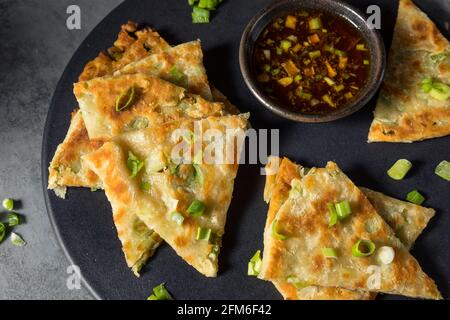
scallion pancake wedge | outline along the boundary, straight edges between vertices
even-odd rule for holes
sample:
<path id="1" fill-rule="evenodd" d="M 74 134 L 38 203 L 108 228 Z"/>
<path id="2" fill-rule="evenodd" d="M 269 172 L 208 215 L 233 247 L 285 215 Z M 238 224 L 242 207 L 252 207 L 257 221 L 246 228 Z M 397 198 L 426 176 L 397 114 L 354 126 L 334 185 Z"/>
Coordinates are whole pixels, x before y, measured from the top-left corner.
<path id="1" fill-rule="evenodd" d="M 430 219 L 434 216 L 435 210 L 396 199 L 366 188 L 360 188 L 384 220 L 389 224 L 406 247 L 411 248 L 417 238 L 425 228 Z M 305 169 L 286 158 L 281 159 L 272 155 L 266 169 L 270 174 L 266 176 L 265 195 L 265 201 L 269 203 L 269 211 L 266 223 L 266 228 L 270 226 L 276 213 L 287 198 L 291 189 L 291 181 L 294 179 L 300 179 L 304 175 Z M 306 286 L 303 288 L 296 288 L 293 284 L 286 282 L 274 282 L 275 286 L 285 299 L 294 300 L 353 300 L 370 299 L 375 297 L 375 295 L 361 290 L 350 290 L 334 287 Z M 270 167 L 278 167 L 279 164 L 279 169 L 274 170 Z"/>
<path id="2" fill-rule="evenodd" d="M 441 93 L 437 95 L 430 92 L 431 88 L 423 87 L 423 81 L 431 81 L 445 87 L 439 91 L 450 91 L 450 43 L 439 31 L 429 17 L 418 8 L 409 0 L 400 0 L 398 15 L 393 37 L 386 74 L 374 113 L 374 118 L 369 131 L 368 142 L 411 142 L 443 136 L 450 134 L 450 96 Z"/>
<path id="3" fill-rule="evenodd" d="M 408 253 L 407 249 L 395 236 L 394 232 L 379 215 L 364 195 L 333 162 L 329 162 L 325 168 L 313 168 L 303 178 L 296 181 L 295 192 L 290 192 L 289 197 L 278 210 L 272 224 L 275 225 L 276 234 L 281 234 L 285 236 L 284 240 L 275 237 L 272 228 L 266 229 L 263 263 L 260 278 L 273 281 L 285 281 L 291 277 L 313 284 L 330 287 L 342 287 L 346 289 L 390 293 L 438 300 L 441 296 L 435 284 L 421 269 L 417 261 Z M 355 257 L 353 247 L 359 240 L 372 241 L 377 248 L 388 246 L 394 249 L 395 257 L 392 263 L 386 265 L 379 262 L 376 254 L 364 257 Z M 329 228 L 329 211 L 327 204 L 341 201 L 349 201 L 352 213 L 344 220 L 340 221 L 335 225 Z M 327 258 L 322 252 L 322 248 L 333 248 L 337 253 L 337 259 Z M 380 273 L 379 283 L 374 284 L 370 269 Z M 366 223 L 370 221 L 370 229 Z"/>
<path id="4" fill-rule="evenodd" d="M 181 120 L 168 123 L 145 130 L 130 132 L 117 136 L 110 142 L 105 143 L 101 148 L 83 158 L 86 163 L 103 181 L 105 192 L 113 208 L 129 206 L 128 212 L 134 214 L 146 224 L 148 228 L 154 230 L 187 262 L 203 274 L 210 277 L 216 276 L 218 267 L 217 261 L 225 224 L 228 207 L 230 203 L 238 167 L 237 161 L 241 143 L 235 143 L 235 139 L 240 140 L 247 126 L 248 115 L 212 117 L 201 120 Z M 183 129 L 189 132 L 196 132 L 195 125 L 203 132 L 211 129 L 222 134 L 228 133 L 233 138 L 225 141 L 224 148 L 234 147 L 233 164 L 211 164 L 197 159 L 195 164 L 189 163 L 175 164 L 171 156 L 175 147 L 183 144 L 190 150 L 196 145 L 181 137 L 174 139 L 173 134 L 177 129 Z M 131 178 L 126 164 L 131 153 L 145 164 L 144 168 L 135 178 Z M 190 206 L 197 200 L 204 204 L 204 213 L 199 215 L 190 214 Z M 116 227 L 121 230 L 121 219 L 125 216 L 114 212 Z M 207 154 L 208 145 L 203 141 L 201 155 Z M 208 235 L 207 239 L 198 239 L 200 230 Z M 182 221 L 173 218 L 174 212 L 182 216 Z M 141 187 L 145 182 L 145 188 Z"/>

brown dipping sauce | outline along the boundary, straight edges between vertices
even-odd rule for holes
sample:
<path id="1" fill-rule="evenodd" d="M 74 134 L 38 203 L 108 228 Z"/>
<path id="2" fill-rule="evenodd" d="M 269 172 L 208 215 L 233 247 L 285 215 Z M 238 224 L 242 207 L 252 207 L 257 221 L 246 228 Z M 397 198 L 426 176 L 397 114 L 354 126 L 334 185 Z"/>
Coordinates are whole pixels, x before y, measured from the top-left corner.
<path id="1" fill-rule="evenodd" d="M 289 110 L 305 113 L 314 114 L 331 112 L 354 100 L 367 81 L 370 64 L 370 55 L 365 40 L 357 29 L 343 18 L 318 11 L 300 11 L 287 14 L 274 20 L 261 34 L 256 43 L 253 60 L 255 70 L 258 82 L 269 96 L 285 105 Z"/>

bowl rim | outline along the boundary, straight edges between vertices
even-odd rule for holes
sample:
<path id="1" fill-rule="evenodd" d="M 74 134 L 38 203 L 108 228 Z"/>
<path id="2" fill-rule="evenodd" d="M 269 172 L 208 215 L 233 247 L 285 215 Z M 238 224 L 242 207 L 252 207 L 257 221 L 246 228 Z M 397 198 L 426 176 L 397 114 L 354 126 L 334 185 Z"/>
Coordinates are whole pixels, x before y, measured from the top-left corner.
<path id="1" fill-rule="evenodd" d="M 360 110 L 371 100 L 378 90 L 384 78 L 386 66 L 386 51 L 384 42 L 378 30 L 370 27 L 366 24 L 366 19 L 364 15 L 361 11 L 350 4 L 341 0 L 313 0 L 317 4 L 333 4 L 339 6 L 343 10 L 351 13 L 359 19 L 364 21 L 362 30 L 357 26 L 352 18 L 326 9 L 321 9 L 329 13 L 340 16 L 350 23 L 359 31 L 366 41 L 372 48 L 371 54 L 379 59 L 378 66 L 374 70 L 372 64 L 369 73 L 369 80 L 363 88 L 365 89 L 359 97 L 349 104 L 331 113 L 315 114 L 310 114 L 291 111 L 278 102 L 268 97 L 260 88 L 251 69 L 252 58 L 250 56 L 254 53 L 248 54 L 248 50 L 250 50 L 251 36 L 254 32 L 257 25 L 264 18 L 269 16 L 270 21 L 275 17 L 270 17 L 277 8 L 290 4 L 298 6 L 298 9 L 304 8 L 308 8 L 302 0 L 279 0 L 269 4 L 255 14 L 250 20 L 244 29 L 240 42 L 239 51 L 239 61 L 241 73 L 247 86 L 254 96 L 268 109 L 274 113 L 284 118 L 300 122 L 315 123 L 328 122 L 338 120 L 348 116 Z M 375 43 L 370 42 L 366 34 L 367 33 L 372 36 Z M 263 29 L 269 24 L 265 23 Z M 287 9 L 284 13 L 290 12 Z"/>

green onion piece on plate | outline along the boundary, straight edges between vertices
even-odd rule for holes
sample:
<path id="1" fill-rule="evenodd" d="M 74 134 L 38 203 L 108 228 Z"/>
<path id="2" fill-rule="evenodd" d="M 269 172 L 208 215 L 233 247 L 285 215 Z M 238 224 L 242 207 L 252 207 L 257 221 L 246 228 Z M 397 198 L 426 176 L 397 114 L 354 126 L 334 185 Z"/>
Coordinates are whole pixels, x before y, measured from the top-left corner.
<path id="1" fill-rule="evenodd" d="M 185 218 L 184 217 L 182 214 L 176 211 L 175 211 L 171 213 L 171 219 L 177 223 L 177 225 L 181 226 L 183 223 Z"/>
<path id="2" fill-rule="evenodd" d="M 447 85 L 443 83 L 434 82 L 433 86 L 429 92 L 429 95 L 433 98 L 438 100 L 443 101 L 447 100 L 450 96 L 450 87 Z"/>
<path id="3" fill-rule="evenodd" d="M 148 193 L 150 190 L 151 186 L 150 182 L 146 181 L 143 181 L 140 186 L 140 189 L 143 191 Z"/>
<path id="4" fill-rule="evenodd" d="M 343 219 L 349 216 L 352 212 L 350 204 L 348 201 L 342 201 L 340 202 L 335 204 L 336 212 L 338 216 L 339 219 Z"/>
<path id="5" fill-rule="evenodd" d="M 336 249 L 327 247 L 323 247 L 321 250 L 323 255 L 327 258 L 330 258 L 337 259 L 338 256 L 337 253 Z"/>
<path id="6" fill-rule="evenodd" d="M 17 246 L 22 246 L 26 245 L 26 243 L 21 236 L 16 233 L 12 232 L 11 235 L 11 240 L 12 244 L 13 244 Z"/>
<path id="7" fill-rule="evenodd" d="M 429 77 L 422 80 L 421 84 L 421 88 L 423 92 L 428 93 L 429 93 L 432 88 L 433 88 L 433 82 L 432 78 Z"/>
<path id="8" fill-rule="evenodd" d="M 406 200 L 410 202 L 415 204 L 420 205 L 425 201 L 425 197 L 416 190 L 413 190 L 407 194 Z"/>
<path id="9" fill-rule="evenodd" d="M 199 7 L 202 8 L 210 10 L 215 10 L 217 7 L 219 3 L 219 0 L 200 0 L 198 4 Z"/>
<path id="10" fill-rule="evenodd" d="M 19 215 L 13 212 L 12 212 L 8 214 L 8 224 L 10 227 L 15 226 L 20 224 L 20 219 Z"/>
<path id="11" fill-rule="evenodd" d="M 187 210 L 187 213 L 191 215 L 191 216 L 198 217 L 203 215 L 205 210 L 205 206 L 203 202 L 199 200 L 194 200 L 190 205 Z"/>
<path id="12" fill-rule="evenodd" d="M 8 198 L 3 200 L 2 204 L 5 209 L 9 211 L 13 210 L 14 206 L 14 202 L 13 199 Z"/>
<path id="13" fill-rule="evenodd" d="M 261 271 L 262 265 L 261 253 L 259 249 L 253 256 L 250 260 L 248 264 L 248 275 L 251 276 L 258 276 Z"/>
<path id="14" fill-rule="evenodd" d="M 353 245 L 352 250 L 352 255 L 356 257 L 367 257 L 371 255 L 375 252 L 376 247 L 375 243 L 369 240 L 359 240 Z"/>
<path id="15" fill-rule="evenodd" d="M 206 9 L 202 8 L 199 7 L 199 6 L 195 6 L 193 7 L 192 16 L 192 22 L 196 24 L 210 23 L 210 11 Z"/>
<path id="16" fill-rule="evenodd" d="M 134 99 L 135 93 L 135 89 L 133 86 L 123 91 L 116 100 L 116 105 L 115 107 L 117 112 L 119 112 L 131 106 L 132 103 Z"/>
<path id="17" fill-rule="evenodd" d="M 319 50 L 315 50 L 317 51 L 313 51 L 308 53 L 310 58 L 312 59 L 317 58 L 321 56 L 321 51 Z"/>
<path id="18" fill-rule="evenodd" d="M 131 172 L 130 178 L 135 178 L 139 172 L 140 171 L 141 171 L 144 166 L 144 162 L 140 160 L 130 151 L 129 152 L 127 162 L 127 164 L 126 162 L 128 168 Z"/>
<path id="19" fill-rule="evenodd" d="M 173 300 L 172 296 L 170 294 L 165 287 L 165 285 L 166 284 L 162 283 L 161 284 L 153 288 L 153 294 L 146 300 Z"/>
<path id="20" fill-rule="evenodd" d="M 272 223 L 272 236 L 276 238 L 277 239 L 282 240 L 286 240 L 287 238 L 287 236 L 283 234 L 280 233 L 278 229 L 278 220 L 274 219 Z"/>
<path id="21" fill-rule="evenodd" d="M 329 222 L 329 227 L 335 226 L 338 220 L 338 215 L 336 211 L 335 205 L 331 203 L 328 203 L 327 206 L 329 210 L 330 215 Z"/>
<path id="22" fill-rule="evenodd" d="M 322 27 L 322 23 L 320 18 L 316 17 L 309 20 L 309 28 L 312 30 L 321 29 Z"/>
<path id="23" fill-rule="evenodd" d="M 198 227 L 196 237 L 197 240 L 204 240 L 209 242 L 211 239 L 212 235 L 212 231 L 210 228 L 206 228 Z"/>
<path id="24" fill-rule="evenodd" d="M 435 174 L 444 179 L 448 181 L 450 181 L 450 162 L 445 160 L 438 164 L 438 165 L 435 169 Z"/>
<path id="25" fill-rule="evenodd" d="M 405 159 L 400 159 L 395 162 L 395 163 L 387 172 L 387 173 L 392 179 L 397 180 L 401 180 L 405 177 L 408 172 L 412 167 L 412 163 L 409 160 Z"/>
<path id="26" fill-rule="evenodd" d="M 0 243 L 2 242 L 5 236 L 6 232 L 6 226 L 2 223 L 0 221 Z"/>

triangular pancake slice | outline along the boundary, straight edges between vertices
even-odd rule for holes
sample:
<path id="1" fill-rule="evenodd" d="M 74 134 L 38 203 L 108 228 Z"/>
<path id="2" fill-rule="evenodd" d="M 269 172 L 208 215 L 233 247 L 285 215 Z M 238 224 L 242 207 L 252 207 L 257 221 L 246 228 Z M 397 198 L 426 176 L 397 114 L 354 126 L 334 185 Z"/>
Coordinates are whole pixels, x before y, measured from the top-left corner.
<path id="1" fill-rule="evenodd" d="M 137 123 L 150 127 L 158 125 L 184 117 L 198 119 L 213 115 L 222 115 L 224 107 L 222 103 L 213 103 L 206 100 L 197 95 L 190 94 L 183 88 L 175 85 L 156 77 L 140 74 L 132 74 L 109 77 L 97 78 L 84 82 L 74 84 L 74 93 L 79 104 L 88 133 L 90 139 L 107 140 L 127 130 L 132 130 L 133 126 Z M 117 101 L 125 93 L 133 90 L 134 94 L 125 96 L 132 97 L 130 105 L 122 110 L 117 111 L 116 106 Z"/>
<path id="2" fill-rule="evenodd" d="M 183 259 L 203 274 L 210 277 L 216 276 L 218 267 L 218 256 L 225 225 L 227 212 L 231 199 L 238 166 L 237 162 L 240 145 L 235 140 L 241 141 L 242 135 L 247 126 L 247 115 L 212 117 L 201 120 L 179 120 L 149 129 L 126 133 L 115 138 L 110 142 L 106 143 L 98 150 L 84 157 L 84 161 L 103 181 L 106 195 L 114 208 L 129 207 L 128 212 L 135 214 L 151 229 L 156 231 Z M 209 129 L 222 136 L 226 133 L 230 135 L 222 147 L 232 151 L 231 155 L 234 160 L 232 164 L 210 164 L 206 161 L 198 161 L 199 157 L 194 155 L 195 164 L 189 163 L 176 164 L 171 154 L 175 147 L 184 145 L 190 151 L 198 142 L 197 132 L 207 133 Z M 146 164 L 144 168 L 135 178 L 130 178 L 130 172 L 126 165 L 130 152 Z M 196 216 L 189 213 L 189 207 L 196 200 L 205 205 L 203 214 Z M 192 144 L 190 140 L 179 136 L 175 138 L 172 134 L 178 129 L 182 129 L 186 132 L 195 132 Z M 206 154 L 210 154 L 208 144 L 203 136 L 202 152 L 196 152 L 206 160 Z M 119 231 L 128 227 L 121 225 L 121 215 L 114 211 L 115 221 Z M 173 217 L 174 212 L 184 220 L 179 224 Z M 206 233 L 207 239 L 198 238 L 198 233 L 202 230 Z M 142 188 L 144 182 L 146 187 Z"/>
<path id="3" fill-rule="evenodd" d="M 413 142 L 431 138 L 444 136 L 450 134 L 450 98 L 443 100 L 425 92 L 422 88 L 422 82 L 426 79 L 450 86 L 450 43 L 439 31 L 429 17 L 418 8 L 409 0 L 400 0 L 398 15 L 393 37 L 386 74 L 374 113 L 374 119 L 370 128 L 368 138 L 368 142 Z"/>
<path id="4" fill-rule="evenodd" d="M 389 224 L 406 247 L 410 248 L 434 215 L 434 210 L 396 199 L 366 188 L 360 188 L 384 220 Z M 281 159 L 277 157 L 271 156 L 265 170 L 270 173 L 266 178 L 266 183 L 264 191 L 265 195 L 265 201 L 269 203 L 269 210 L 265 228 L 269 228 L 277 212 L 286 199 L 288 199 L 291 188 L 291 183 L 293 179 L 300 179 L 306 171 L 303 167 L 292 162 L 286 158 Z M 356 290 L 351 290 L 335 287 L 331 287 L 309 286 L 297 289 L 294 285 L 287 282 L 275 282 L 273 283 L 285 299 L 294 300 L 367 300 L 375 297 L 375 295 L 366 291 Z M 274 171 L 273 167 L 279 168 Z"/>
<path id="5" fill-rule="evenodd" d="M 296 192 L 290 192 L 289 197 L 283 204 L 277 213 L 272 225 L 276 223 L 276 229 L 279 234 L 285 235 L 286 239 L 282 240 L 273 236 L 272 229 L 266 230 L 263 263 L 260 277 L 267 280 L 284 281 L 290 277 L 294 277 L 306 282 L 322 286 L 341 287 L 348 289 L 389 293 L 424 298 L 439 299 L 441 296 L 435 284 L 421 269 L 417 261 L 409 254 L 407 249 L 395 236 L 393 231 L 378 214 L 365 196 L 345 175 L 334 162 L 329 162 L 325 168 L 312 169 L 296 183 Z M 386 265 L 379 262 L 376 252 L 368 257 L 355 257 L 352 253 L 352 247 L 360 240 L 372 241 L 376 247 L 389 246 L 395 250 L 394 261 Z M 329 216 L 327 204 L 341 201 L 349 201 L 352 212 L 349 217 L 329 228 Z M 333 248 L 337 253 L 337 259 L 327 258 L 322 253 L 322 248 Z M 374 271 L 380 276 L 375 278 L 371 277 Z"/>

